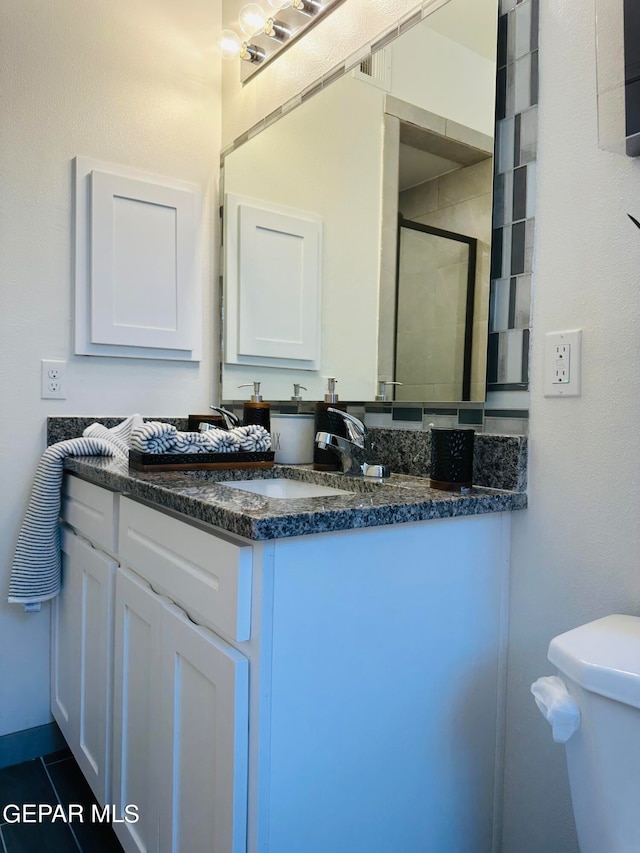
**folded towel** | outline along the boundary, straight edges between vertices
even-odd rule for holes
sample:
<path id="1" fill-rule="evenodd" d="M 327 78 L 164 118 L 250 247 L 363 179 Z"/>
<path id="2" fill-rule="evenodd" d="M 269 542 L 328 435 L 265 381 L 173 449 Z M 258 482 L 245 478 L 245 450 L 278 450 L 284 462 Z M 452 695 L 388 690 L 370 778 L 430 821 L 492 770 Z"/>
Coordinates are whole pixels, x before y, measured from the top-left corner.
<path id="1" fill-rule="evenodd" d="M 29 605 L 53 598 L 60 591 L 61 575 L 61 563 L 58 520 L 60 512 L 63 465 L 65 457 L 94 455 L 126 457 L 119 445 L 120 441 L 114 442 L 110 438 L 82 437 L 56 443 L 45 450 L 37 467 L 31 494 L 16 546 L 11 575 L 8 602 Z"/>

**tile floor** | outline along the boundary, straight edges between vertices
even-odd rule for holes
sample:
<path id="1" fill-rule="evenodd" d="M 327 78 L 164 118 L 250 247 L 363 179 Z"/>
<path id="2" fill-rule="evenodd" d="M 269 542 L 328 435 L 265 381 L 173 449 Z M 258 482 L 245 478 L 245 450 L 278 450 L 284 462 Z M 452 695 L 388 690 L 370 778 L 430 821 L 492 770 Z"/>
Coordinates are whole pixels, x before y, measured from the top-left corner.
<path id="1" fill-rule="evenodd" d="M 95 802 L 92 792 L 70 752 L 66 749 L 47 756 L 0 769 L 0 853 L 95 853 L 121 853 L 122 849 L 110 825 L 90 822 L 91 805 Z M 74 821 L 68 824 L 59 819 L 53 822 L 50 817 L 41 823 L 16 823 L 2 822 L 5 805 L 10 804 L 20 805 L 33 803 L 38 804 L 62 805 L 67 813 L 69 803 L 83 806 L 84 822 Z"/>

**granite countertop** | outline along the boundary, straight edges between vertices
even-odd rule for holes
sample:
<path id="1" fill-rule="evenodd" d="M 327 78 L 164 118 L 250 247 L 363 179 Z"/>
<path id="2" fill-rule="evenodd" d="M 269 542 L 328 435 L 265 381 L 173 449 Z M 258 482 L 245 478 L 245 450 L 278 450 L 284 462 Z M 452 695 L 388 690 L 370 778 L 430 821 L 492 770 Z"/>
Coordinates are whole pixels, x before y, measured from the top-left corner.
<path id="1" fill-rule="evenodd" d="M 309 466 L 276 465 L 271 469 L 232 469 L 211 471 L 151 473 L 129 470 L 128 462 L 107 457 L 72 457 L 65 460 L 64 468 L 95 484 L 139 498 L 252 540 L 266 540 L 332 531 L 524 509 L 527 504 L 526 493 L 477 487 L 464 494 L 431 489 L 427 478 L 393 474 L 389 481 L 380 482 L 345 476 L 339 473 L 316 472 Z M 350 494 L 298 499 L 273 498 L 224 486 L 224 481 L 283 477 L 349 490 Z"/>

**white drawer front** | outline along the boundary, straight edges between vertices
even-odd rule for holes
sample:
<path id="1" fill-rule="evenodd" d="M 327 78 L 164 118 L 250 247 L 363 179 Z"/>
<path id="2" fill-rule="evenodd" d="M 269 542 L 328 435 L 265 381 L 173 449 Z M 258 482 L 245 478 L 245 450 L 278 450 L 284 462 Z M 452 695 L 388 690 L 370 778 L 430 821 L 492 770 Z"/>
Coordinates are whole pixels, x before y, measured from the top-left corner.
<path id="1" fill-rule="evenodd" d="M 122 497 L 120 512 L 119 556 L 122 561 L 148 581 L 156 591 L 164 594 L 183 607 L 193 620 L 238 641 L 248 640 L 250 636 L 252 549 L 251 545 L 241 546 L 129 499 Z"/>
<path id="2" fill-rule="evenodd" d="M 117 506 L 118 494 L 90 483 L 71 475 L 66 475 L 64 479 L 62 510 L 62 518 L 77 531 L 88 538 L 92 542 L 111 553 L 115 552 L 117 541 Z"/>

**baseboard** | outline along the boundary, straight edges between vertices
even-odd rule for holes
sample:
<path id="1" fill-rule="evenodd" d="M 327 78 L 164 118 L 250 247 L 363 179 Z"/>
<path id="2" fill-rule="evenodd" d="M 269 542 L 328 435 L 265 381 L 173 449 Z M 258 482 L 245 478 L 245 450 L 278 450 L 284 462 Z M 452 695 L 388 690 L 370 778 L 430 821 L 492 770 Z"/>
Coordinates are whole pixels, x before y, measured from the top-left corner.
<path id="1" fill-rule="evenodd" d="M 46 755 L 65 749 L 67 745 L 56 723 L 52 722 L 47 724 L 5 735 L 0 738 L 0 768 L 6 767 Z"/>

